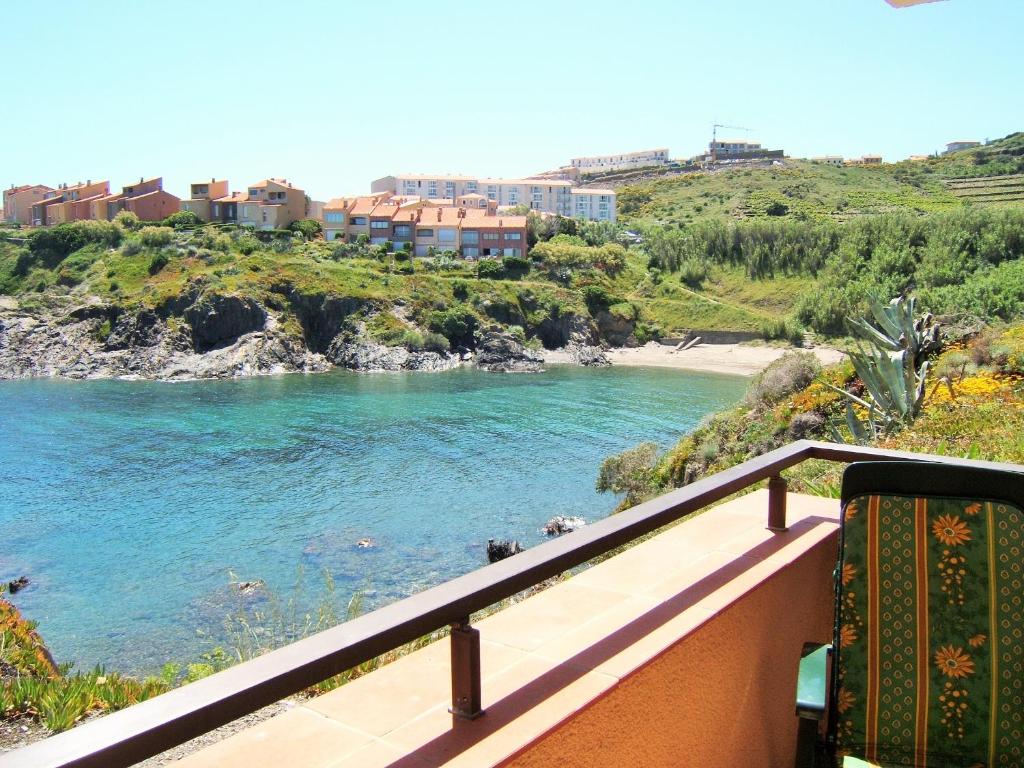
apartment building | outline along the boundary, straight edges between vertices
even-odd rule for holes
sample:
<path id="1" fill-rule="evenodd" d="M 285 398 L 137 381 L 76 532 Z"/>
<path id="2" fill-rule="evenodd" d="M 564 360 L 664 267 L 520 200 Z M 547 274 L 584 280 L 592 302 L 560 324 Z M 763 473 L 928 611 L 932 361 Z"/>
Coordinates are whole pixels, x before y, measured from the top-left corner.
<path id="1" fill-rule="evenodd" d="M 307 205 L 305 191 L 294 187 L 285 179 L 269 178 L 248 186 L 244 200 L 236 200 L 237 224 L 263 230 L 283 229 L 293 222 L 302 219 L 306 216 Z"/>
<path id="2" fill-rule="evenodd" d="M 93 218 L 93 202 L 110 194 L 108 181 L 93 182 L 88 180 L 84 184 L 80 182 L 74 185 L 63 184 L 51 191 L 31 206 L 31 224 L 35 226 L 52 225 L 78 220 Z"/>
<path id="3" fill-rule="evenodd" d="M 32 224 L 32 206 L 46 197 L 53 189 L 44 185 L 27 185 L 13 186 L 3 192 L 3 219 L 8 222 L 28 225 Z"/>
<path id="4" fill-rule="evenodd" d="M 660 148 L 613 155 L 572 158 L 569 165 L 583 174 L 594 174 L 645 167 L 664 165 L 669 164 L 669 150 L 665 148 Z"/>
<path id="5" fill-rule="evenodd" d="M 463 176 L 444 176 L 401 175 L 384 177 L 371 183 L 371 193 L 389 192 L 398 195 L 436 199 L 440 198 L 458 200 L 470 195 L 479 196 L 497 209 L 524 205 L 535 211 L 571 217 L 584 215 L 595 220 L 616 221 L 616 195 L 613 189 L 603 189 L 599 191 L 604 207 L 591 206 L 591 198 L 596 190 L 588 189 L 581 191 L 569 180 L 527 178 L 521 179 L 479 178 Z"/>
<path id="6" fill-rule="evenodd" d="M 845 164 L 850 166 L 873 165 L 878 165 L 882 164 L 882 156 L 878 155 L 864 155 L 858 158 L 851 158 L 846 160 Z"/>
<path id="7" fill-rule="evenodd" d="M 148 179 L 141 177 L 138 182 L 123 187 L 121 193 L 103 196 L 91 201 L 92 210 L 89 218 L 112 220 L 120 211 L 128 211 L 135 214 L 143 221 L 161 221 L 179 210 L 181 202 L 178 197 L 167 192 L 163 188 L 162 176 Z"/>
<path id="8" fill-rule="evenodd" d="M 190 198 L 180 202 L 180 210 L 194 213 L 202 222 L 209 222 L 220 219 L 219 206 L 217 214 L 214 213 L 215 203 L 213 201 L 230 196 L 228 180 L 217 180 L 212 177 L 209 181 L 197 182 L 190 185 Z"/>
<path id="9" fill-rule="evenodd" d="M 441 198 L 423 199 L 416 196 L 398 196 L 386 191 L 366 196 L 333 199 L 324 205 L 323 233 L 328 241 L 355 242 L 364 234 L 374 246 L 390 242 L 395 250 L 410 249 L 418 256 L 427 256 L 432 252 L 453 251 L 467 258 L 525 255 L 527 246 L 526 216 L 499 215 L 493 206 L 481 205 L 479 200 L 471 195 L 466 197 L 475 205 L 465 206 L 440 203 Z"/>
<path id="10" fill-rule="evenodd" d="M 713 157 L 719 159 L 727 159 L 746 156 L 753 153 L 763 152 L 761 143 L 735 139 L 722 139 L 709 143 L 709 154 Z"/>

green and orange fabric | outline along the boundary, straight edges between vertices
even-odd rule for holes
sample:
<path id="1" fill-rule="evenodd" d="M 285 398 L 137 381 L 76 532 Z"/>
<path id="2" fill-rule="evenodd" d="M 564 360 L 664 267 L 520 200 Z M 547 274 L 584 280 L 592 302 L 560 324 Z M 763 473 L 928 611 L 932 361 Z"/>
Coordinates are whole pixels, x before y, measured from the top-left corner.
<path id="1" fill-rule="evenodd" d="M 931 768 L 1024 766 L 1024 513 L 1014 503 L 984 499 L 867 494 L 847 499 L 844 504 L 837 586 L 836 652 L 831 714 L 837 756 L 850 755 L 874 765 L 927 766 Z"/>

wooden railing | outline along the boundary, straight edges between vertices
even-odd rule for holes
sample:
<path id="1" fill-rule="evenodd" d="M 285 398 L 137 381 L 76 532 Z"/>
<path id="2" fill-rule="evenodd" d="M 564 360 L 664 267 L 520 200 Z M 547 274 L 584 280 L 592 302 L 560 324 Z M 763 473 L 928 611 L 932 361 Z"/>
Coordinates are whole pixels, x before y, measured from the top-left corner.
<path id="1" fill-rule="evenodd" d="M 839 462 L 901 460 L 925 461 L 1022 472 L 1021 466 L 800 440 L 563 536 L 292 644 L 4 756 L 3 768 L 114 768 L 128 766 L 180 744 L 443 627 L 452 626 L 452 716 L 472 719 L 480 714 L 481 689 L 479 635 L 469 622 L 472 614 L 664 526 L 763 480 L 769 480 L 768 529 L 786 531 L 786 484 L 779 473 L 810 458 Z"/>

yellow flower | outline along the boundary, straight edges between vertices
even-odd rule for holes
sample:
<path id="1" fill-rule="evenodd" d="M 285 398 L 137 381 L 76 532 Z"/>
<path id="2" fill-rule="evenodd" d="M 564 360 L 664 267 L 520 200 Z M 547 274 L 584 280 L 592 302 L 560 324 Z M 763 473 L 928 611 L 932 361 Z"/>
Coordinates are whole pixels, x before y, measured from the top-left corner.
<path id="1" fill-rule="evenodd" d="M 843 566 L 841 579 L 843 586 L 846 586 L 855 579 L 857 574 L 856 567 L 850 564 L 844 564 Z"/>
<path id="2" fill-rule="evenodd" d="M 971 535 L 970 530 L 967 525 L 960 520 L 959 517 L 952 515 L 942 515 L 933 523 L 933 533 L 939 541 L 948 546 L 957 546 L 971 540 Z"/>
<path id="3" fill-rule="evenodd" d="M 840 630 L 840 648 L 846 648 L 853 644 L 858 638 L 858 637 L 855 627 L 851 624 L 844 624 Z"/>
<path id="4" fill-rule="evenodd" d="M 845 509 L 845 515 L 846 519 L 853 519 L 856 515 L 858 511 L 858 504 L 856 501 L 852 501 L 848 503 Z"/>
<path id="5" fill-rule="evenodd" d="M 855 704 L 855 698 L 853 694 L 848 691 L 843 687 L 841 687 L 838 692 L 837 699 L 837 709 L 839 713 L 843 713 L 850 709 Z"/>
<path id="6" fill-rule="evenodd" d="M 978 501 L 967 506 L 965 510 L 966 515 L 975 516 L 980 512 L 982 505 Z"/>
<path id="7" fill-rule="evenodd" d="M 973 648 L 977 648 L 984 644 L 987 638 L 985 634 L 979 633 L 972 637 L 968 641 L 969 645 Z"/>
<path id="8" fill-rule="evenodd" d="M 975 665 L 968 655 L 964 653 L 961 647 L 954 648 L 951 644 L 939 649 L 935 654 L 934 660 L 937 667 L 947 676 L 953 678 L 959 678 L 966 677 L 975 671 Z"/>

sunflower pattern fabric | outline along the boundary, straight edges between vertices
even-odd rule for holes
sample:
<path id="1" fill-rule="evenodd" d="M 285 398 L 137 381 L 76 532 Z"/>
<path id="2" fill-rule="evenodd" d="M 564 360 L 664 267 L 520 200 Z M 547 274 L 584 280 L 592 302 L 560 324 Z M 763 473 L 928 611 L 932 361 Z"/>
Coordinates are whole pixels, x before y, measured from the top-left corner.
<path id="1" fill-rule="evenodd" d="M 836 720 L 837 754 L 860 757 L 872 764 L 942 768 L 1024 766 L 1024 551 L 1024 514 L 1014 505 L 980 500 L 871 495 L 854 498 L 844 506 L 841 560 L 837 576 L 837 684 L 833 704 Z"/>

